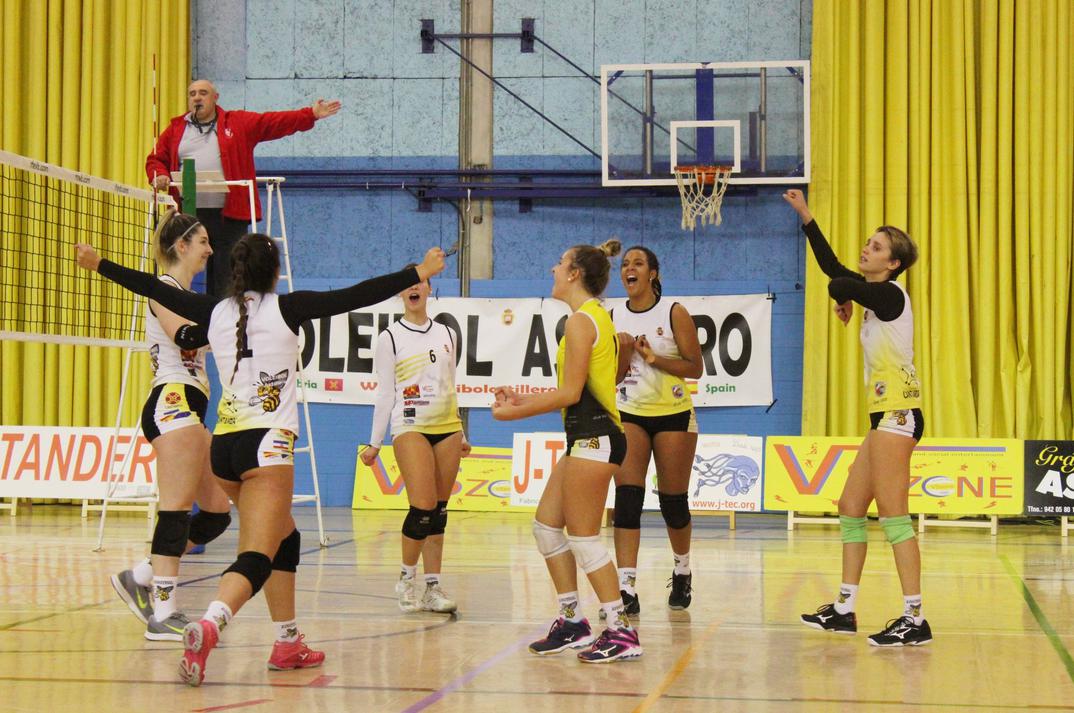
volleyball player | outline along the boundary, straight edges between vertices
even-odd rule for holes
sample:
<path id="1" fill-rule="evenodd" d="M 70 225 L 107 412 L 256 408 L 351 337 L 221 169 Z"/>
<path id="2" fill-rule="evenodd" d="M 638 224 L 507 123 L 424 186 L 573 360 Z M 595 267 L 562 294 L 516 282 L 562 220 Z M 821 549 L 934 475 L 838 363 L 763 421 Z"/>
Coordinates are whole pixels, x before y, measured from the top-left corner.
<path id="1" fill-rule="evenodd" d="M 457 345 L 454 331 L 428 318 L 427 303 L 432 290 L 427 280 L 401 292 L 405 314 L 379 334 L 374 356 L 378 383 L 370 445 L 358 456 L 367 467 L 374 464 L 390 422 L 393 438 L 394 453 L 403 478 L 410 507 L 402 526 L 402 565 L 396 588 L 400 610 L 408 613 L 417 611 L 454 612 L 457 604 L 442 591 L 441 570 L 448 501 L 456 481 L 460 459 L 470 451 L 458 412 L 455 383 Z M 424 564 L 424 587 L 419 598 L 415 580 L 419 554 Z"/>
<path id="2" fill-rule="evenodd" d="M 207 657 L 237 610 L 264 587 L 271 617 L 279 633 L 267 666 L 275 670 L 313 667 L 323 663 L 324 653 L 308 648 L 299 632 L 294 612 L 295 576 L 302 544 L 291 513 L 294 474 L 293 449 L 298 430 L 295 366 L 300 323 L 375 304 L 443 270 L 444 251 L 433 247 L 420 266 L 366 281 L 344 289 L 325 292 L 301 291 L 279 296 L 274 291 L 279 275 L 279 250 L 268 236 L 248 233 L 231 250 L 231 296 L 224 298 L 189 293 L 166 285 L 153 277 L 100 259 L 89 245 L 76 245 L 78 264 L 153 300 L 197 324 L 206 326 L 224 387 L 210 450 L 212 469 L 240 513 L 239 556 L 221 577 L 216 597 L 200 621 L 192 622 L 183 630 L 184 653 L 179 676 L 193 687 L 203 682 Z"/>
<path id="3" fill-rule="evenodd" d="M 626 304 L 611 311 L 616 329 L 636 337 L 629 370 L 617 391 L 617 402 L 627 440 L 627 458 L 615 474 L 615 550 L 621 594 L 628 614 L 640 613 L 640 603 L 636 590 L 637 564 L 645 481 L 651 456 L 655 459 L 659 502 L 675 561 L 667 606 L 678 611 L 689 607 L 692 597 L 692 573 L 690 565 L 691 523 L 688 492 L 698 433 L 692 401 L 685 379 L 701 377 L 703 369 L 701 350 L 692 317 L 681 303 L 662 300 L 658 258 L 650 249 L 638 245 L 625 251 L 620 275 L 628 297 Z"/>
<path id="4" fill-rule="evenodd" d="M 153 374 L 151 390 L 142 411 L 142 431 L 156 452 L 159 510 L 151 547 L 151 558 L 110 577 L 114 588 L 131 610 L 146 626 L 145 639 L 181 641 L 183 628 L 190 622 L 177 607 L 176 595 L 180 558 L 191 545 L 204 545 L 222 534 L 230 524 L 230 503 L 213 476 L 209 462 L 210 434 L 204 426 L 210 388 L 205 368 L 205 330 L 196 326 L 152 300 L 147 303 L 145 334 Z M 203 271 L 212 252 L 205 228 L 194 217 L 171 210 L 161 219 L 154 237 L 160 282 L 188 291 L 195 275 Z M 193 502 L 199 502 L 199 512 L 191 517 Z"/>
<path id="5" fill-rule="evenodd" d="M 559 612 L 546 637 L 529 645 L 530 651 L 541 656 L 588 645 L 577 657 L 585 663 L 602 663 L 641 656 L 643 652 L 636 630 L 630 625 L 620 594 L 614 565 L 599 535 L 609 483 L 626 455 L 627 446 L 615 400 L 620 343 L 611 319 L 598 299 L 607 285 L 610 271 L 608 257 L 619 254 L 620 242 L 612 240 L 599 247 L 576 245 L 565 252 L 552 270 L 554 279 L 551 297 L 566 302 L 571 309 L 557 353 L 557 389 L 537 394 L 519 395 L 508 387 L 498 387 L 492 413 L 497 420 L 513 420 L 562 409 L 568 450 L 553 468 L 539 503 L 533 527 L 538 549 L 544 557 L 558 595 Z M 577 565 L 582 567 L 595 591 L 609 625 L 595 641 L 588 620 L 580 613 L 577 580 Z"/>
<path id="6" fill-rule="evenodd" d="M 840 527 L 842 542 L 842 583 L 836 600 L 800 617 L 803 623 L 818 629 L 853 635 L 857 630 L 855 603 L 867 550 L 866 509 L 875 500 L 883 531 L 892 547 L 903 594 L 903 613 L 867 639 L 875 646 L 923 645 L 932 641 L 931 628 L 922 613 L 919 549 L 909 514 L 908 498 L 910 457 L 925 428 L 921 408 L 921 389 L 913 361 L 913 318 L 909 294 L 895 279 L 917 260 L 917 246 L 903 230 L 884 225 L 868 238 L 857 260 L 860 273 L 847 269 L 837 259 L 810 212 L 801 190 L 788 190 L 783 197 L 797 211 L 818 264 L 830 280 L 828 292 L 836 303 L 835 312 L 844 324 L 849 323 L 854 301 L 864 308 L 860 337 L 864 352 L 865 372 L 871 428 L 860 447 L 839 500 Z"/>

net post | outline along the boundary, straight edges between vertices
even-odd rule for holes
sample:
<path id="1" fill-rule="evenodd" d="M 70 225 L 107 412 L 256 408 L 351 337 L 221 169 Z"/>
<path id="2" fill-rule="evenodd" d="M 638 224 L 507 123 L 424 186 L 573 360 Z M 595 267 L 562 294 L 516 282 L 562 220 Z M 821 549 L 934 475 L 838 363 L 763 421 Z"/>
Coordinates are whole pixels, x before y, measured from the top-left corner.
<path id="1" fill-rule="evenodd" d="M 194 159 L 187 158 L 182 160 L 182 212 L 195 217 L 197 213 L 196 182 L 196 178 L 195 163 Z"/>

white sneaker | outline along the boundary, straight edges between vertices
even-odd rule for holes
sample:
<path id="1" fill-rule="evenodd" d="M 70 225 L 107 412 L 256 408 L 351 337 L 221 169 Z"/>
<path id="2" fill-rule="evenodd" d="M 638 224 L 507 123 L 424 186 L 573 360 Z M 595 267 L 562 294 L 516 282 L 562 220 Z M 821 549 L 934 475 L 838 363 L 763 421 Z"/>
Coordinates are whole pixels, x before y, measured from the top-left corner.
<path id="1" fill-rule="evenodd" d="M 399 608 L 405 613 L 411 613 L 421 611 L 421 606 L 418 600 L 415 589 L 415 583 L 413 578 L 408 579 L 400 578 L 395 585 L 395 590 L 398 597 Z"/>
<path id="2" fill-rule="evenodd" d="M 450 613 L 456 611 L 457 607 L 456 602 L 444 593 L 439 583 L 427 585 L 426 589 L 422 598 L 421 607 L 424 611 L 429 611 L 441 613 Z"/>

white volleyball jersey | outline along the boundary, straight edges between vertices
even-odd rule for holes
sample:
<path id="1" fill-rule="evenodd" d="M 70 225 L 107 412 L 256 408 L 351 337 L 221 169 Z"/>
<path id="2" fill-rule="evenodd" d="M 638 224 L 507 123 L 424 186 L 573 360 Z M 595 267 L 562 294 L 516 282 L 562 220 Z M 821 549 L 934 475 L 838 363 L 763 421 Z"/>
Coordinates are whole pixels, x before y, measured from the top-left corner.
<path id="1" fill-rule="evenodd" d="M 205 367 L 205 354 L 207 347 L 191 350 L 180 349 L 168 335 L 146 301 L 145 335 L 149 348 L 150 362 L 153 375 L 152 388 L 167 383 L 179 383 L 194 386 L 208 396 L 210 391 L 210 386 Z M 184 289 L 174 278 L 167 274 L 158 276 L 161 281 L 173 287 Z"/>
<path id="2" fill-rule="evenodd" d="M 658 416 L 674 414 L 693 409 L 692 399 L 684 379 L 661 370 L 645 362 L 640 353 L 634 351 L 627 374 L 617 387 L 617 404 L 620 411 L 640 416 Z M 615 306 L 612 315 L 616 330 L 637 337 L 644 335 L 656 356 L 671 359 L 681 359 L 672 326 L 671 315 L 675 302 L 658 298 L 653 307 L 641 312 L 631 311 L 627 303 Z"/>
<path id="3" fill-rule="evenodd" d="M 463 429 L 458 411 L 455 382 L 456 356 L 455 335 L 447 326 L 431 320 L 420 326 L 401 320 L 388 326 L 378 337 L 375 359 L 375 366 L 378 377 L 378 391 L 371 444 L 377 446 L 382 443 L 389 419 L 393 435 L 414 431 L 430 434 L 449 433 Z"/>
<path id="4" fill-rule="evenodd" d="M 913 362 L 914 358 L 913 340 L 914 322 L 909 296 L 902 284 L 892 281 L 904 294 L 904 305 L 902 313 L 895 320 L 881 321 L 872 310 L 865 308 L 860 333 L 860 340 L 863 347 L 865 366 L 865 382 L 868 389 L 869 412 L 882 412 L 891 410 L 921 408 L 921 388 Z"/>
<path id="5" fill-rule="evenodd" d="M 272 293 L 261 294 L 249 291 L 244 294 L 248 316 L 245 332 L 245 350 L 236 372 L 238 305 L 234 298 L 224 299 L 213 309 L 208 336 L 215 356 L 223 391 L 218 408 L 218 420 L 214 433 L 221 434 L 260 428 L 282 428 L 298 434 L 296 382 L 296 367 L 298 360 L 298 335 L 291 331 L 280 311 L 278 294 Z"/>

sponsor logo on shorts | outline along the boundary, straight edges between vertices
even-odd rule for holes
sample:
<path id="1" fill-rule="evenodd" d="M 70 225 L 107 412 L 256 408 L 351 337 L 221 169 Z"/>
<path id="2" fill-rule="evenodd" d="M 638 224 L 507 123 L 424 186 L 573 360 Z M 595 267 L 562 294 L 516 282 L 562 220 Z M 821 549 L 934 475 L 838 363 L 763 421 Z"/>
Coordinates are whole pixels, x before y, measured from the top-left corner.
<path id="1" fill-rule="evenodd" d="M 169 405 L 177 405 L 182 399 L 181 395 L 177 392 L 171 391 L 173 392 L 168 392 L 165 396 L 165 402 Z"/>

